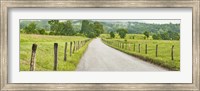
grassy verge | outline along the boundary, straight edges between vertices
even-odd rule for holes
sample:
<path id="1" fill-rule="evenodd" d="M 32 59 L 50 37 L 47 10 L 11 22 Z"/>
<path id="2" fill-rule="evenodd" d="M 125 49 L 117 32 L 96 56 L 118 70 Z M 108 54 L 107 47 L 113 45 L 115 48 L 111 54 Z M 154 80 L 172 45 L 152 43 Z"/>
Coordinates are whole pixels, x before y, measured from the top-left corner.
<path id="1" fill-rule="evenodd" d="M 70 45 L 69 41 L 73 41 L 84 40 L 88 38 L 77 36 L 57 36 L 39 35 L 21 34 L 20 35 L 20 71 L 29 71 L 30 67 L 31 49 L 33 43 L 35 43 L 38 45 L 36 53 L 36 63 L 35 70 L 38 71 L 53 71 L 54 59 L 54 43 L 58 43 L 58 71 L 71 71 L 75 70 L 78 64 L 80 59 L 84 53 L 90 41 L 88 42 L 82 47 L 70 56 Z M 65 63 L 64 58 L 64 50 L 65 42 L 68 42 L 68 43 L 67 50 L 67 60 Z"/>
<path id="2" fill-rule="evenodd" d="M 127 42 L 123 42 L 125 41 L 121 39 L 103 39 L 107 41 L 113 42 L 114 43 L 110 44 L 104 41 L 104 43 L 116 49 L 126 53 L 137 57 L 144 60 L 155 64 L 161 66 L 170 70 L 172 70 L 176 71 L 180 70 L 180 42 L 178 41 L 173 41 L 155 40 L 127 40 Z M 125 48 L 121 48 L 118 46 L 118 42 L 124 43 L 128 43 L 131 45 L 127 45 Z M 173 45 L 175 46 L 174 51 L 174 60 L 171 60 L 171 46 Z M 155 56 L 155 45 L 158 44 L 158 57 Z M 145 52 L 145 44 L 148 44 L 148 50 L 147 55 Z M 141 44 L 140 51 L 139 53 L 138 44 Z M 135 51 L 134 48 L 134 43 L 135 45 Z"/>

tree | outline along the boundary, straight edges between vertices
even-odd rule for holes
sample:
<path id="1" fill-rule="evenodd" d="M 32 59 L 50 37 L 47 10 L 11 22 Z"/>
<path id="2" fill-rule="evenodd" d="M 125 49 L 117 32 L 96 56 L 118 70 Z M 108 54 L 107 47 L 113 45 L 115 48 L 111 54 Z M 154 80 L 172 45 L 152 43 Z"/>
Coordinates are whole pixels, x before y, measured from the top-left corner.
<path id="1" fill-rule="evenodd" d="M 128 32 L 128 30 L 126 29 L 120 28 L 122 29 L 118 29 L 117 31 L 120 36 L 120 38 L 125 38 L 125 37 Z"/>
<path id="2" fill-rule="evenodd" d="M 170 40 L 170 37 L 168 32 L 165 32 L 160 34 L 162 39 L 165 40 Z"/>
<path id="3" fill-rule="evenodd" d="M 60 35 L 67 35 L 72 36 L 70 35 L 75 35 L 75 32 L 73 28 L 72 22 L 69 20 L 65 22 L 61 22 L 59 23 L 60 29 Z"/>
<path id="4" fill-rule="evenodd" d="M 98 36 L 102 33 L 104 32 L 103 25 L 99 22 L 95 21 L 94 23 L 90 22 L 87 20 L 83 20 L 82 23 L 81 29 L 80 33 L 85 35 L 86 36 L 90 38 L 93 38 Z"/>
<path id="5" fill-rule="evenodd" d="M 25 33 L 32 34 L 30 33 L 35 33 L 36 34 L 37 33 L 36 26 L 35 22 L 31 22 L 29 25 L 24 28 L 25 32 Z"/>
<path id="6" fill-rule="evenodd" d="M 40 29 L 38 30 L 39 34 L 45 34 L 45 30 L 44 29 Z"/>
<path id="7" fill-rule="evenodd" d="M 150 32 L 146 31 L 143 33 L 147 38 L 148 40 L 149 37 L 149 33 Z"/>
<path id="8" fill-rule="evenodd" d="M 54 35 L 55 34 L 59 34 L 59 20 L 51 20 L 49 21 L 48 22 L 49 26 L 50 24 L 50 31 L 52 31 Z"/>
<path id="9" fill-rule="evenodd" d="M 99 22 L 95 21 L 94 24 L 94 31 L 96 32 L 96 36 L 98 36 L 102 33 L 104 32 L 103 25 Z"/>
<path id="10" fill-rule="evenodd" d="M 110 32 L 110 37 L 113 38 L 115 38 L 115 35 L 113 31 Z"/>
<path id="11" fill-rule="evenodd" d="M 82 33 L 86 35 L 88 32 L 90 26 L 89 25 L 89 21 L 87 20 L 82 20 L 82 24 L 80 33 Z"/>
<path id="12" fill-rule="evenodd" d="M 151 37 L 155 40 L 159 40 L 162 39 L 160 35 L 161 34 L 155 34 Z"/>

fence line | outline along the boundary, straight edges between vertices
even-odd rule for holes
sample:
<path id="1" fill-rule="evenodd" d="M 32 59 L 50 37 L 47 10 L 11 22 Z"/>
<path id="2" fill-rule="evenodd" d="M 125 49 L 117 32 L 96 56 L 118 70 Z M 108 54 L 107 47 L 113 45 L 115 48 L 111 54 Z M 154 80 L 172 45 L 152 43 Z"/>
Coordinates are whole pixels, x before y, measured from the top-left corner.
<path id="1" fill-rule="evenodd" d="M 67 50 L 68 46 L 68 43 L 70 43 L 69 47 L 71 48 L 69 50 L 70 54 L 70 58 L 74 52 L 75 54 L 75 51 L 78 51 L 81 47 L 85 46 L 85 44 L 89 41 L 91 40 L 89 39 L 85 39 L 87 40 L 77 41 L 78 42 L 74 41 L 72 42 L 73 41 L 69 42 L 65 42 L 64 53 L 64 61 L 67 61 L 67 54 L 68 50 L 67 52 L 68 48 Z M 34 71 L 35 69 L 36 55 L 37 44 L 32 44 L 32 50 L 30 64 L 30 71 Z M 58 43 L 54 43 L 54 61 L 53 70 L 56 71 L 57 71 L 58 65 Z"/>
<path id="2" fill-rule="evenodd" d="M 126 50 L 131 51 L 131 47 L 129 46 L 133 45 L 133 46 L 132 49 L 133 47 L 132 51 L 136 52 L 136 43 L 132 43 L 132 44 L 125 42 L 116 41 L 115 39 L 115 41 L 111 41 L 103 39 L 102 39 L 104 42 L 105 43 L 112 46 L 118 47 L 118 48 Z M 158 46 L 159 48 L 163 48 L 164 47 L 159 47 L 157 43 L 154 48 L 148 48 L 148 44 L 144 44 L 143 49 L 144 47 L 144 53 L 147 54 L 148 54 L 148 51 L 151 50 L 155 50 L 155 57 L 158 57 L 159 56 L 158 51 L 159 51 Z M 174 60 L 174 46 L 173 44 L 170 50 L 171 50 L 171 60 Z M 139 42 L 138 44 L 137 48 L 138 46 L 137 51 L 139 53 L 141 53 L 141 45 Z"/>

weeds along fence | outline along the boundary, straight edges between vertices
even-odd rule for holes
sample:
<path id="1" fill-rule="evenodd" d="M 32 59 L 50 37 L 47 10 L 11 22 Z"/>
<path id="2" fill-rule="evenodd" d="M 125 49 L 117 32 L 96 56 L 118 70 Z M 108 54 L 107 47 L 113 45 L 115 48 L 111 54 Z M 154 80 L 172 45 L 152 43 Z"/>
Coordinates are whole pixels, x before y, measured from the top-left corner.
<path id="1" fill-rule="evenodd" d="M 68 55 L 71 57 L 72 55 L 73 54 L 81 48 L 88 42 L 90 41 L 90 39 L 86 39 L 86 40 L 77 41 L 65 42 L 64 51 L 63 57 L 64 61 L 67 61 L 67 55 Z M 38 45 L 36 44 L 32 44 L 32 50 L 30 62 L 30 71 L 34 71 L 35 70 L 36 56 L 36 52 Z M 58 65 L 58 43 L 54 43 L 54 63 L 53 70 L 56 71 L 57 71 Z M 68 52 L 69 51 L 69 54 L 66 53 L 68 53 Z M 69 50 L 68 49 L 69 47 Z"/>
<path id="2" fill-rule="evenodd" d="M 131 43 L 125 42 L 114 40 L 110 41 L 105 39 L 102 39 L 106 44 L 116 47 L 123 50 L 130 51 L 141 54 L 143 51 L 143 54 L 148 54 L 151 50 L 151 54 L 153 50 L 155 52 L 153 53 L 155 57 L 157 57 L 162 56 L 161 52 L 159 55 L 159 49 L 162 49 L 166 47 L 160 47 L 159 44 L 149 45 L 146 43 Z M 171 44 L 171 48 L 166 50 L 169 50 L 167 51 L 171 56 L 170 55 L 172 62 L 174 59 L 174 47 L 176 46 L 172 45 Z"/>

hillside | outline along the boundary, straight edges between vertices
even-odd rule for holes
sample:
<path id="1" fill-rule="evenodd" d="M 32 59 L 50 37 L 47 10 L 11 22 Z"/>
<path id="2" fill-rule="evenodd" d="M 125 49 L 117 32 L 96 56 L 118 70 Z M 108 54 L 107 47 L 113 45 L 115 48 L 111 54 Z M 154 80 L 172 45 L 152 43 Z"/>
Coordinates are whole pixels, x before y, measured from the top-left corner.
<path id="1" fill-rule="evenodd" d="M 152 24 L 148 23 L 132 22 L 107 22 L 99 21 L 99 22 L 104 25 L 103 26 L 105 31 L 105 33 L 109 33 L 111 31 L 115 31 L 120 28 L 124 28 L 128 29 L 128 33 L 135 34 L 140 34 L 145 32 L 143 31 L 149 31 L 151 33 L 158 33 L 166 31 L 171 31 L 175 32 L 180 33 L 180 24 L 171 24 L 173 23 L 167 24 Z M 50 25 L 48 24 L 48 20 L 44 20 L 36 21 L 38 20 L 33 21 L 23 20 L 24 21 L 20 21 L 20 28 L 23 28 L 29 24 L 31 23 L 29 22 L 36 22 L 37 24 L 37 28 L 39 28 L 39 29 L 43 27 L 44 29 L 45 27 L 45 30 L 49 31 L 50 29 Z M 75 31 L 80 31 L 81 29 L 82 24 L 82 20 L 72 20 L 72 24 Z M 94 22 L 94 20 L 89 20 L 90 22 Z M 66 20 L 61 21 L 63 22 Z"/>

